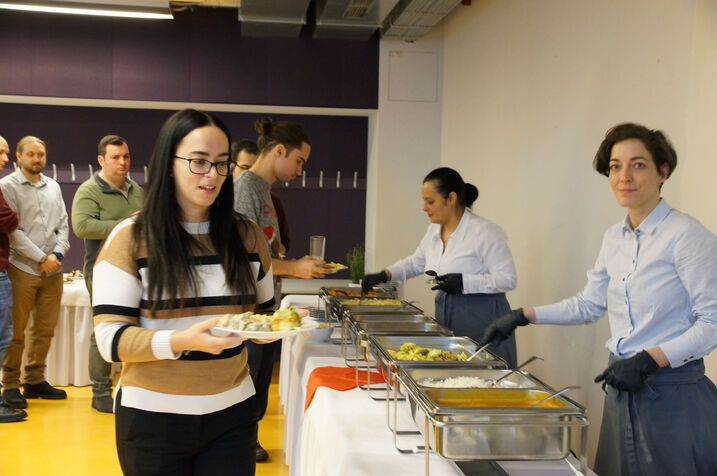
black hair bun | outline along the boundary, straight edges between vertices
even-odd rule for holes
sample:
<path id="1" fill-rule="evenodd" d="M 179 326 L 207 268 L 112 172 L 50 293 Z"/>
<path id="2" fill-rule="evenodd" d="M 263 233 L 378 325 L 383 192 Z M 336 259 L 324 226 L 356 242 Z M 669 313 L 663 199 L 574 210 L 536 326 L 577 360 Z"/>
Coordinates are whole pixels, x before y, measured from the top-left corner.
<path id="1" fill-rule="evenodd" d="M 479 194 L 477 187 L 470 183 L 466 183 L 464 188 L 465 196 L 466 206 L 470 208 L 477 198 L 478 198 Z"/>

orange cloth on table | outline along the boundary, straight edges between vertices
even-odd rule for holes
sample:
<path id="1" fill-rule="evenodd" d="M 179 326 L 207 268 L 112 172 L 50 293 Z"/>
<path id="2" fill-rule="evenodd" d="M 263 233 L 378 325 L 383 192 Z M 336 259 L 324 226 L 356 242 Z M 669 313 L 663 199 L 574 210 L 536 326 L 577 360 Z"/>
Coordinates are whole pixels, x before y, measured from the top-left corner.
<path id="1" fill-rule="evenodd" d="M 318 387 L 323 386 L 336 390 L 342 391 L 354 388 L 357 386 L 356 382 L 355 369 L 346 367 L 334 367 L 329 366 L 316 368 L 311 372 L 307 384 L 304 412 L 307 410 Z M 358 379 L 358 385 L 364 385 L 368 383 L 367 371 L 359 370 Z M 379 373 L 371 372 L 371 383 L 381 383 L 386 380 Z"/>

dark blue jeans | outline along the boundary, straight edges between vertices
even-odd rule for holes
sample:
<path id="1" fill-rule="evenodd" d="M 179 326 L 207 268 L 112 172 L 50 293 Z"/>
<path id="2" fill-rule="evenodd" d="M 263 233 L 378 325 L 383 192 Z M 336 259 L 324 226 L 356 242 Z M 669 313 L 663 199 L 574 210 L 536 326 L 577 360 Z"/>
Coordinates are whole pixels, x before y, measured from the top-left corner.
<path id="1" fill-rule="evenodd" d="M 11 283 L 6 272 L 0 272 L 0 365 L 2 365 L 6 351 L 12 340 L 13 335 L 12 308 L 12 296 Z"/>

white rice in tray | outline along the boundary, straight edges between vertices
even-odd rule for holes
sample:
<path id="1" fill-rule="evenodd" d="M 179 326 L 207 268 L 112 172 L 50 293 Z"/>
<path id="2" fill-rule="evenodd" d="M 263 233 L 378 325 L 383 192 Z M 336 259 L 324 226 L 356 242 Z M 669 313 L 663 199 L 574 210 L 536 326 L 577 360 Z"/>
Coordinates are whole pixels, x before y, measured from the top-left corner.
<path id="1" fill-rule="evenodd" d="M 494 379 L 485 379 L 477 377 L 460 376 L 456 377 L 451 377 L 443 379 L 439 379 L 427 378 L 421 379 L 418 383 L 423 386 L 437 388 L 488 388 L 492 386 Z M 497 383 L 496 388 L 517 388 L 519 385 L 515 382 L 506 379 Z"/>

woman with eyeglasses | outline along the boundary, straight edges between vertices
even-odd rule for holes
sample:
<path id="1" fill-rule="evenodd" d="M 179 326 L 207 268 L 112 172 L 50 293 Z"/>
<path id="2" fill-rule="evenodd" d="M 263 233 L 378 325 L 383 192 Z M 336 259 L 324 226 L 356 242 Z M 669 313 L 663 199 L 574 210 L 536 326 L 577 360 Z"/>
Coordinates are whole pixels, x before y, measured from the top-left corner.
<path id="1" fill-rule="evenodd" d="M 255 419 L 255 391 L 248 371 L 247 354 L 242 337 L 214 337 L 209 330 L 216 324 L 218 315 L 274 308 L 271 259 L 262 231 L 253 223 L 233 211 L 233 173 L 234 163 L 229 160 L 229 134 L 225 125 L 213 114 L 185 109 L 172 115 L 161 128 L 149 164 L 149 177 L 144 204 L 139 214 L 120 223 L 107 239 L 97 259 L 93 281 L 93 303 L 95 330 L 99 349 L 105 360 L 124 363 L 115 398 L 117 452 L 125 475 L 185 474 L 206 475 L 254 475 L 257 426 Z"/>
<path id="2" fill-rule="evenodd" d="M 593 162 L 595 170 L 607 177 L 618 204 L 626 209 L 626 217 L 606 230 L 595 265 L 587 274 L 587 283 L 581 293 L 554 304 L 513 310 L 500 318 L 486 330 L 483 342 L 498 342 L 512 334 L 516 327 L 531 324 L 577 325 L 591 323 L 607 313 L 611 331 L 606 347 L 611 352 L 607 368 L 595 378 L 605 392 L 603 415 L 594 471 L 601 475 L 717 475 L 717 388 L 705 374 L 704 358 L 717 346 L 717 237 L 695 219 L 671 207 L 660 195 L 661 188 L 677 166 L 677 154 L 663 132 L 627 122 L 611 128 L 598 149 Z"/>

